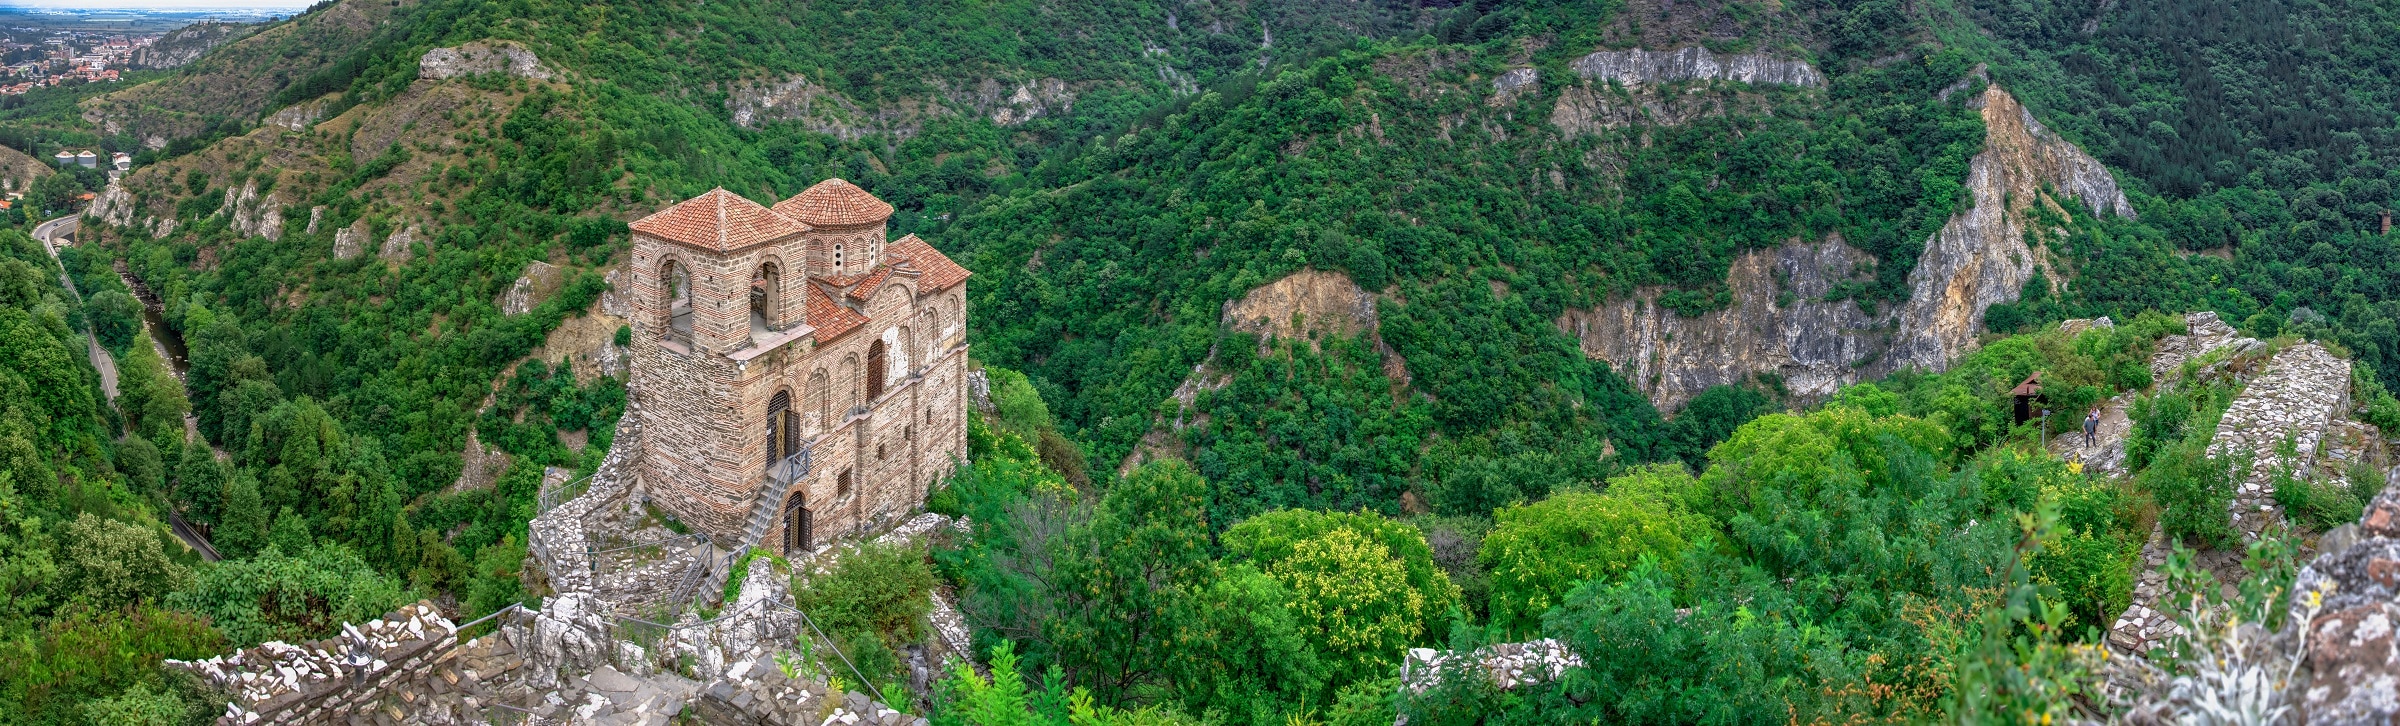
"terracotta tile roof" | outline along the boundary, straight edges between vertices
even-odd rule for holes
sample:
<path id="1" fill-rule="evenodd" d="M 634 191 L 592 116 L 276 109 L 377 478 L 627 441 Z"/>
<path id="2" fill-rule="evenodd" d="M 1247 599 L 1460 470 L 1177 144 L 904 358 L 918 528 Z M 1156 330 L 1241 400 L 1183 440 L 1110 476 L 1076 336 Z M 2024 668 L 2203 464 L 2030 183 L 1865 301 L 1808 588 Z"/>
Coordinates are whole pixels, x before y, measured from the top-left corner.
<path id="1" fill-rule="evenodd" d="M 882 222 L 892 214 L 894 207 L 865 190 L 840 178 L 833 178 L 820 182 L 795 196 L 774 204 L 774 211 L 813 226 L 856 226 Z"/>
<path id="2" fill-rule="evenodd" d="M 634 222 L 629 226 L 635 231 L 665 240 L 713 251 L 725 252 L 780 240 L 810 230 L 808 225 L 778 213 L 720 187 Z"/>
<path id="3" fill-rule="evenodd" d="M 837 339 L 867 322 L 867 317 L 840 304 L 830 297 L 820 285 L 811 283 L 805 286 L 807 324 L 816 329 L 815 336 L 819 345 Z"/>
<path id="4" fill-rule="evenodd" d="M 889 265 L 879 265 L 849 290 L 846 296 L 853 300 L 866 301 L 878 290 L 894 271 L 893 267 Z"/>
<path id="5" fill-rule="evenodd" d="M 893 243 L 887 248 L 888 254 L 904 258 L 904 264 L 921 272 L 919 294 L 948 289 L 967 279 L 972 274 L 912 233 Z"/>

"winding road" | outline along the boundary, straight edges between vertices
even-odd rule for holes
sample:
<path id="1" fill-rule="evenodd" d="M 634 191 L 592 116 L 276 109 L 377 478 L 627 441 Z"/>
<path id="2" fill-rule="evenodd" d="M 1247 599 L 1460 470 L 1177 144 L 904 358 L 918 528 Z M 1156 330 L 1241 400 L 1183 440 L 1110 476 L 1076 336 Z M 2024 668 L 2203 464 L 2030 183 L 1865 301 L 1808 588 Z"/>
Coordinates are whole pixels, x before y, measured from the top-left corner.
<path id="1" fill-rule="evenodd" d="M 61 281 L 66 290 L 80 302 L 81 297 L 70 276 L 65 273 L 63 261 L 59 259 L 59 238 L 70 238 L 79 231 L 80 215 L 70 215 L 41 223 L 34 228 L 33 236 L 44 244 L 47 251 L 61 266 Z M 95 335 L 87 332 L 85 336 L 91 363 L 100 375 L 103 391 L 113 404 L 119 395 L 117 370 L 113 360 L 97 342 Z M 171 529 L 175 535 L 207 561 L 220 561 L 221 557 L 211 544 L 170 509 L 168 516 Z"/>

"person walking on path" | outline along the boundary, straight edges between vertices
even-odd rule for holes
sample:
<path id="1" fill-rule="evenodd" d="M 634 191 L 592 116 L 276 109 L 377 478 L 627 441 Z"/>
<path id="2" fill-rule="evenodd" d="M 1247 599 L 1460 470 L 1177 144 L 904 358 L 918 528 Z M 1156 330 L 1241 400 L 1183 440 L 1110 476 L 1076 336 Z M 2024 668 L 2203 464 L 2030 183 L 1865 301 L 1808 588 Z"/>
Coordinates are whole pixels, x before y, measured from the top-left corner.
<path id="1" fill-rule="evenodd" d="M 2100 421 L 2100 415 L 2099 410 L 2095 408 L 2088 412 L 2083 424 L 2083 430 L 2086 448 L 2095 446 L 2097 429 Z"/>

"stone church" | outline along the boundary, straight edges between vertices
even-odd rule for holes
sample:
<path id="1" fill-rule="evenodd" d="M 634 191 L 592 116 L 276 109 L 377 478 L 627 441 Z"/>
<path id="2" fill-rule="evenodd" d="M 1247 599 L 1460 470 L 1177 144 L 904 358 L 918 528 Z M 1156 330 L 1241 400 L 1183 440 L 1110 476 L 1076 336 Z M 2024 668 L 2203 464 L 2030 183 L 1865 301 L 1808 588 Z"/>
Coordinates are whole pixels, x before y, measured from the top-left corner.
<path id="1" fill-rule="evenodd" d="M 633 341 L 632 387 L 642 429 L 636 467 L 637 492 L 729 550 L 759 544 L 787 552 L 811 551 L 836 537 L 881 527 L 920 507 L 930 486 L 966 455 L 965 270 L 915 235 L 886 240 L 891 205 L 842 179 L 829 179 L 769 208 L 719 188 L 634 222 L 630 265 Z"/>

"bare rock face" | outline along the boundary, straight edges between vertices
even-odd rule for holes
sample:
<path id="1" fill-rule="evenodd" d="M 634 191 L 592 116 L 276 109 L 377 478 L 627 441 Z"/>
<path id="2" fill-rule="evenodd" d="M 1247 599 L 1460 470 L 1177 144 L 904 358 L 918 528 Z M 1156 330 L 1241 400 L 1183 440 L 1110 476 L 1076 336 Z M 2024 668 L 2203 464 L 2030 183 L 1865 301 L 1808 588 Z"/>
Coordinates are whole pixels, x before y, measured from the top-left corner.
<path id="1" fill-rule="evenodd" d="M 986 79 L 979 87 L 974 99 L 977 110 L 990 109 L 982 114 L 999 126 L 1016 126 L 1040 117 L 1071 112 L 1075 94 L 1062 79 L 1043 78 L 1036 81 L 1017 83 L 1004 99 L 994 99 L 1000 85 L 996 80 Z"/>
<path id="2" fill-rule="evenodd" d="M 836 91 L 814 83 L 804 76 L 796 74 L 777 81 L 752 81 L 735 84 L 728 93 L 727 104 L 736 125 L 750 130 L 771 122 L 795 121 L 808 130 L 851 140 L 882 131 L 898 131 L 886 125 L 894 119 L 876 117 L 854 101 Z M 913 135 L 913 125 L 906 135 Z"/>
<path id="3" fill-rule="evenodd" d="M 550 71 L 542 67 L 537 56 L 531 51 L 513 44 L 478 41 L 454 47 L 429 49 L 420 59 L 419 78 L 436 80 L 498 72 L 521 78 L 548 80 L 553 76 Z"/>
<path id="4" fill-rule="evenodd" d="M 1539 90 L 1539 72 L 1532 68 L 1518 68 L 1504 72 L 1493 79 L 1493 95 L 1488 101 L 1489 106 L 1500 107 L 1512 103 L 1519 97 L 1529 92 Z"/>
<path id="5" fill-rule="evenodd" d="M 519 315 L 531 311 L 558 291 L 563 280 L 563 271 L 557 266 L 541 261 L 535 261 L 528 264 L 521 276 L 514 281 L 509 290 L 505 291 L 495 305 L 506 315 Z"/>
<path id="6" fill-rule="evenodd" d="M 2049 188 L 2087 205 L 2094 214 L 2133 215 L 2133 209 L 2104 167 L 2071 143 L 2046 130 L 2005 91 L 1990 85 L 1976 102 L 1987 127 L 1986 150 L 1971 160 L 1968 182 L 1975 205 L 1950 219 L 1929 241 L 1910 276 L 1911 297 L 1900 313 L 1898 336 L 1881 370 L 1915 367 L 1931 370 L 1944 370 L 1950 361 L 1974 348 L 1985 311 L 1993 304 L 2017 301 L 2026 281 L 2048 264 L 2025 244 L 2030 229 L 2029 214 L 2035 204 L 2058 204 L 2044 193 Z"/>
<path id="7" fill-rule="evenodd" d="M 136 205 L 130 193 L 125 190 L 120 183 L 113 181 L 97 195 L 86 212 L 86 217 L 114 227 L 124 227 L 131 224 Z"/>
<path id="8" fill-rule="evenodd" d="M 1794 393 L 1805 398 L 1822 397 L 1859 377 L 1858 363 L 1878 356 L 1884 348 L 1881 321 L 1864 313 L 1854 300 L 1823 301 L 1834 286 L 1866 272 L 1870 258 L 1836 238 L 1812 244 L 1795 241 L 1776 249 L 1748 252 L 1734 261 L 1727 277 L 1734 299 L 1733 306 L 1697 317 L 1684 317 L 1655 303 L 1662 290 L 1650 288 L 1596 309 L 1567 311 L 1557 322 L 1563 331 L 1578 338 L 1587 357 L 1609 360 L 1662 411 L 1675 411 L 1710 386 L 1741 383 L 1760 371 L 1779 374 Z"/>
<path id="9" fill-rule="evenodd" d="M 262 198 L 257 191 L 257 183 L 254 179 L 245 182 L 241 190 L 227 189 L 225 199 L 218 212 L 229 214 L 229 226 L 238 233 L 263 237 L 271 241 L 280 239 L 283 224 L 281 204 L 272 192 Z"/>
<path id="10" fill-rule="evenodd" d="M 292 131 L 306 131 L 324 118 L 328 103 L 326 98 L 321 97 L 283 108 L 268 116 L 265 125 L 283 128 Z"/>
<path id="11" fill-rule="evenodd" d="M 1653 52 L 1640 49 L 1596 52 L 1574 61 L 1570 67 L 1584 78 L 1613 81 L 1629 86 L 1690 80 L 1723 80 L 1757 84 L 1775 84 L 1814 87 L 1825 86 L 1824 75 L 1804 61 L 1783 59 L 1757 54 L 1719 56 L 1699 46 L 1689 46 L 1671 51 Z"/>
<path id="12" fill-rule="evenodd" d="M 410 246 L 418 235 L 418 227 L 411 225 L 392 232 L 383 242 L 377 254 L 380 258 L 405 264 L 414 256 Z"/>
<path id="13" fill-rule="evenodd" d="M 203 21 L 174 30 L 162 36 L 150 46 L 135 50 L 131 66 L 138 69 L 167 69 L 179 67 L 197 59 L 211 49 L 230 41 L 244 37 L 259 26 L 246 24 Z"/>
<path id="14" fill-rule="evenodd" d="M 336 230 L 333 248 L 334 259 L 352 259 L 362 254 L 364 242 L 372 235 L 366 219 L 361 218 L 346 227 Z"/>
<path id="15" fill-rule="evenodd" d="M 1867 270 L 1866 256 L 1835 241 L 1747 253 L 1728 271 L 1734 306 L 1688 320 L 1650 304 L 1659 292 L 1653 289 L 1593 310 L 1569 311 L 1557 323 L 1580 340 L 1587 356 L 1611 361 L 1663 411 L 1673 411 L 1708 386 L 1738 382 L 1758 372 L 1776 372 L 1802 397 L 1822 395 L 1858 378 L 1910 367 L 1939 370 L 1974 348 L 1988 306 L 2017 300 L 2027 279 L 2048 263 L 2026 244 L 2031 216 L 2034 204 L 2058 205 L 2050 190 L 2087 205 L 2094 214 L 2132 215 L 2132 209 L 2104 167 L 2070 143 L 2046 130 L 2006 92 L 1991 86 L 1974 103 L 1987 123 L 1987 149 L 1972 160 L 1968 182 L 1975 206 L 1953 217 L 1929 241 L 1910 277 L 1911 297 L 1896 309 L 1867 317 L 1852 303 L 1821 303 L 1830 286 Z M 1562 94 L 1553 122 L 1566 132 L 1658 120 L 1657 109 L 1626 105 L 1651 91 L 1573 88 Z M 1648 66 L 1634 65 L 1628 50 L 1594 66 L 1625 74 Z M 1797 71 L 1766 72 L 1754 63 L 1748 77 L 1802 79 Z"/>
<path id="16" fill-rule="evenodd" d="M 316 234 L 323 217 L 325 210 L 325 206 L 319 205 L 311 207 L 309 220 L 303 234 L 312 235 Z"/>
<path id="17" fill-rule="evenodd" d="M 1254 289 L 1241 299 L 1228 302 L 1223 313 L 1224 321 L 1233 329 L 1260 334 L 1262 347 L 1268 339 L 1297 337 L 1314 342 L 1327 335 L 1352 336 L 1375 329 L 1377 322 L 1374 296 L 1358 286 L 1344 274 L 1310 269 L 1301 271 Z"/>

